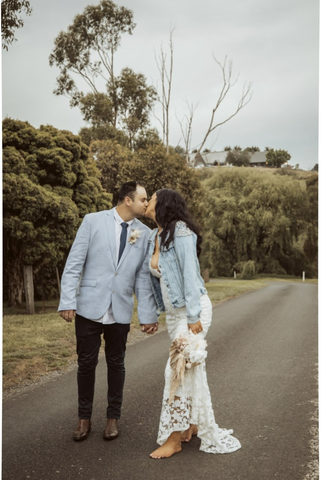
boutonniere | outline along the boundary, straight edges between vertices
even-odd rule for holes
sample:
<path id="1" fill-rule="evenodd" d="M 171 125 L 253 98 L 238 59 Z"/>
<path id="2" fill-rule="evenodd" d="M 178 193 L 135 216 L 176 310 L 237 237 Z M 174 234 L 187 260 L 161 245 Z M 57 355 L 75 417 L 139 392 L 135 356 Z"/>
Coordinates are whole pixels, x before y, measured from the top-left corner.
<path id="1" fill-rule="evenodd" d="M 128 242 L 132 245 L 136 243 L 136 242 L 140 237 L 143 231 L 138 229 L 132 229 Z"/>

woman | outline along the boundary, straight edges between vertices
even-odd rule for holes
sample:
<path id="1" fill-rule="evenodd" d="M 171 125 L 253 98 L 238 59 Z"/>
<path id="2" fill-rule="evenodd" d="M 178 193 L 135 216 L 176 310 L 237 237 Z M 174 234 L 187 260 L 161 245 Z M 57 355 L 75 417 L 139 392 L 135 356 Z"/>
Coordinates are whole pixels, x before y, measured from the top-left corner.
<path id="1" fill-rule="evenodd" d="M 198 259 L 202 237 L 198 228 L 188 211 L 184 199 L 175 190 L 162 189 L 153 194 L 144 216 L 154 220 L 158 226 L 152 233 L 149 240 L 150 269 L 153 290 L 158 309 L 162 312 L 166 311 L 166 323 L 171 342 L 170 355 L 165 372 L 165 384 L 157 443 L 162 446 L 150 454 L 151 458 L 167 458 L 182 450 L 181 443 L 190 441 L 193 435 L 197 435 L 201 440 L 200 450 L 210 453 L 229 453 L 241 448 L 240 442 L 231 435 L 232 430 L 220 429 L 215 421 L 205 369 L 206 343 L 204 339 L 212 320 L 212 306 L 201 276 Z"/>

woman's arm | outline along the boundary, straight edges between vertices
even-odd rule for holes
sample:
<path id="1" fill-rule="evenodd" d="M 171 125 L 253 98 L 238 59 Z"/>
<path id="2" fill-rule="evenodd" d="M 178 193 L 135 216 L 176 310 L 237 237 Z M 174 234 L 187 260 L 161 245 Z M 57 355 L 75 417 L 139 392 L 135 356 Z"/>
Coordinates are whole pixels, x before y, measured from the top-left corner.
<path id="1" fill-rule="evenodd" d="M 188 324 L 196 324 L 199 320 L 201 311 L 200 296 L 200 291 L 197 282 L 197 273 L 199 273 L 199 267 L 196 250 L 196 234 L 189 229 L 185 225 L 175 230 L 174 245 L 176 254 L 183 278 L 184 286 L 184 294 L 186 305 Z"/>

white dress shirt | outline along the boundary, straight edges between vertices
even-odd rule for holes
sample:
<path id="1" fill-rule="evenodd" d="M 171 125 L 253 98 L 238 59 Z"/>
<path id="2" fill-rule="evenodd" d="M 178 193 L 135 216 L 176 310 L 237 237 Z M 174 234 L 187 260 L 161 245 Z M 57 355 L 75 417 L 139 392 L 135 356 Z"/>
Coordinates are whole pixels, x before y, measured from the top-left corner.
<path id="1" fill-rule="evenodd" d="M 122 226 L 121 225 L 124 221 L 117 212 L 116 207 L 113 209 L 115 224 L 115 230 L 116 252 L 116 264 L 118 261 L 119 250 L 120 244 L 120 238 L 122 230 Z M 116 323 L 113 315 L 112 308 L 112 304 L 110 304 L 109 308 L 106 312 L 101 318 L 97 320 L 92 320 L 99 323 L 106 324 L 111 324 Z M 131 226 L 134 220 L 131 220 L 126 222 L 129 226 L 127 229 L 127 239 L 128 241 L 131 231 L 130 225 Z"/>

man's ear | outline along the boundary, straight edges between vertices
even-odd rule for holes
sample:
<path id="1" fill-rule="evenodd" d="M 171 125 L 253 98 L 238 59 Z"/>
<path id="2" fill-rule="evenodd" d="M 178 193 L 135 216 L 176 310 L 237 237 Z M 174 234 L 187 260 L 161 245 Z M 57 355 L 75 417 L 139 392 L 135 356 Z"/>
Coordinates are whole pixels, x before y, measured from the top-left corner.
<path id="1" fill-rule="evenodd" d="M 129 207 L 130 207 L 132 203 L 132 199 L 131 198 L 127 196 L 126 198 L 125 196 L 125 205 Z"/>

